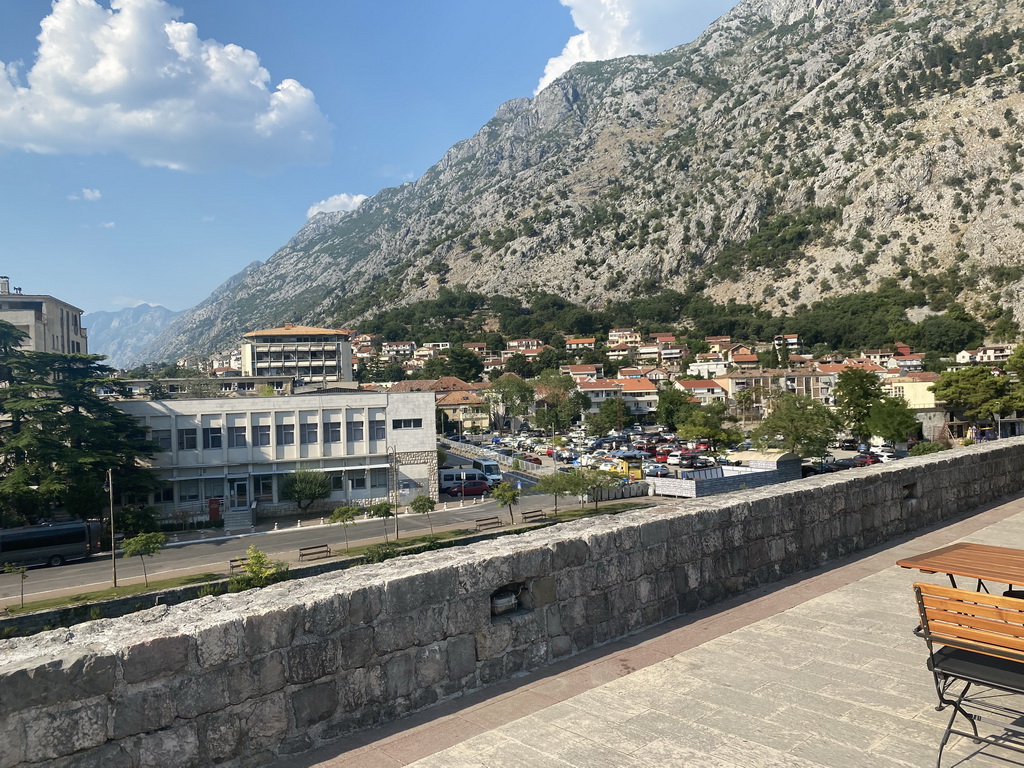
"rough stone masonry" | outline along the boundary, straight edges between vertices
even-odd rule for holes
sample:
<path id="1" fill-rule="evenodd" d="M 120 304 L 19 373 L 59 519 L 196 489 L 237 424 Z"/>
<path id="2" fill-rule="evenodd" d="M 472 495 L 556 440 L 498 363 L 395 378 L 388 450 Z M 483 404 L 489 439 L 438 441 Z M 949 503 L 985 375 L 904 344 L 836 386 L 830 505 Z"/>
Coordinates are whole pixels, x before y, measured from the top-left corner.
<path id="1" fill-rule="evenodd" d="M 778 486 L 723 495 L 684 509 L 672 505 L 553 526 L 530 533 L 275 585 L 266 589 L 200 600 L 0 643 L 0 766 L 254 766 L 291 754 L 519 674 L 728 596 L 975 508 L 1021 489 L 1024 484 L 1024 439 L 1014 439 Z M 518 610 L 492 617 L 491 597 L 499 589 L 518 593 Z"/>

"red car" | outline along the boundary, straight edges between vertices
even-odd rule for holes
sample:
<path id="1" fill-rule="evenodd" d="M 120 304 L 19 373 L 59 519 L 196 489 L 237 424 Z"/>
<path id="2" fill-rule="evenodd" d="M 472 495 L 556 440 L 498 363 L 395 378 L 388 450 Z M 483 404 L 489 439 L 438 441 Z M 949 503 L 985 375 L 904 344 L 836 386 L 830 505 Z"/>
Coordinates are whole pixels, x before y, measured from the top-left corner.
<path id="1" fill-rule="evenodd" d="M 476 481 L 467 481 L 463 483 L 452 486 L 447 493 L 451 496 L 481 496 L 490 490 L 488 483 L 484 481 L 474 480 Z"/>
<path id="2" fill-rule="evenodd" d="M 853 461 L 860 466 L 868 466 L 881 463 L 881 459 L 871 454 L 859 454 L 853 458 Z"/>
<path id="3" fill-rule="evenodd" d="M 542 461 L 538 457 L 531 455 L 527 454 L 522 457 L 522 460 L 528 463 L 538 465 L 542 465 Z"/>

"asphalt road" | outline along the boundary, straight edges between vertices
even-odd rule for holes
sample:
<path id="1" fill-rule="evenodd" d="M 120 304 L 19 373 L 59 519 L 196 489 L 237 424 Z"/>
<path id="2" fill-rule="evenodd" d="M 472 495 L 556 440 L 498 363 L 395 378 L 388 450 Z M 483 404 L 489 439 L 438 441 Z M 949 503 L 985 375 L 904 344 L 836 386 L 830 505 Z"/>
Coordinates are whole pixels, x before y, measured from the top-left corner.
<path id="1" fill-rule="evenodd" d="M 227 573 L 229 560 L 244 555 L 247 548 L 254 544 L 275 559 L 297 564 L 299 548 L 327 543 L 335 550 L 345 550 L 345 530 L 337 525 L 294 527 L 227 538 L 215 538 L 168 546 L 156 556 L 145 559 L 150 580 L 206 572 Z M 40 598 L 51 592 L 84 592 L 106 588 L 112 584 L 111 557 L 107 554 L 57 567 L 38 567 L 29 569 L 24 583 L 26 600 Z M 439 508 L 429 516 L 435 530 L 450 528 L 473 528 L 475 519 L 508 512 L 491 500 L 474 503 L 467 499 L 464 506 L 444 510 Z M 359 520 L 347 528 L 349 542 L 353 546 L 383 541 L 384 520 Z M 144 580 L 140 558 L 124 558 L 119 556 L 117 560 L 118 585 Z M 398 517 L 399 536 L 421 535 L 431 532 L 426 515 L 407 514 Z M 19 580 L 17 575 L 0 573 L 0 606 L 19 601 Z M 514 510 L 532 509 L 549 497 L 531 497 Z M 395 518 L 386 520 L 388 536 L 393 538 Z"/>

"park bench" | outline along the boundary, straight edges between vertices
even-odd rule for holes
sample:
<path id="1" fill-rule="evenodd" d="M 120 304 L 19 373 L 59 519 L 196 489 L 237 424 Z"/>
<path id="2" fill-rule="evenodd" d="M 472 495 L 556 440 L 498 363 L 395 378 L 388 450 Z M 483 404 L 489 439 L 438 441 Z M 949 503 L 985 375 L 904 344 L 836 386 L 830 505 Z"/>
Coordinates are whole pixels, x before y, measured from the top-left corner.
<path id="1" fill-rule="evenodd" d="M 914 633 L 926 641 L 929 653 L 928 666 L 932 672 L 939 701 L 937 711 L 951 706 L 953 711 L 940 743 L 937 766 L 941 768 L 942 752 L 952 734 L 1024 753 L 1024 727 L 1017 722 L 1024 712 L 1024 663 L 1024 600 L 936 585 L 917 583 L 914 588 L 921 623 Z M 1005 731 L 988 737 L 980 735 L 977 726 L 978 721 L 1001 726 Z M 956 728 L 958 714 L 971 726 L 969 731 Z M 992 692 L 1015 694 L 1007 696 Z"/>
<path id="2" fill-rule="evenodd" d="M 234 558 L 229 561 L 229 573 L 234 574 L 239 571 L 244 570 L 249 561 L 249 557 L 237 557 L 239 558 Z"/>
<path id="3" fill-rule="evenodd" d="M 332 553 L 329 544 L 322 544 L 299 549 L 299 560 L 312 559 L 318 559 L 330 557 Z"/>
<path id="4" fill-rule="evenodd" d="M 533 510 L 522 513 L 522 521 L 525 523 L 541 522 L 547 519 L 547 514 L 542 510 Z"/>
<path id="5" fill-rule="evenodd" d="M 476 531 L 483 531 L 490 530 L 502 527 L 504 524 L 500 518 L 495 516 L 476 519 Z"/>

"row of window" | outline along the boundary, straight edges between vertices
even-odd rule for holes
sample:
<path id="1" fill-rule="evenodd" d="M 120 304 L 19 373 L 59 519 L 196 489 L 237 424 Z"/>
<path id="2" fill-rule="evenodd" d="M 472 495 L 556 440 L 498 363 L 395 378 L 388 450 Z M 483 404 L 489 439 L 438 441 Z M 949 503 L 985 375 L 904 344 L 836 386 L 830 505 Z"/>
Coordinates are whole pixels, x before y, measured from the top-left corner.
<path id="1" fill-rule="evenodd" d="M 330 474 L 332 490 L 337 491 L 345 490 L 347 479 L 347 487 L 351 491 L 388 488 L 388 468 L 375 468 L 368 471 L 349 471 L 343 474 Z M 206 500 L 213 498 L 224 499 L 224 480 L 217 478 L 209 478 L 204 481 L 198 480 L 179 481 L 178 486 L 178 502 Z M 273 502 L 273 475 L 255 475 L 251 476 L 253 501 Z M 156 493 L 155 502 L 174 503 L 173 487 L 168 485 Z"/>
<path id="2" fill-rule="evenodd" d="M 203 449 L 222 449 L 225 445 L 229 448 L 246 448 L 250 438 L 254 447 L 271 446 L 271 425 L 252 425 L 250 432 L 246 426 L 208 427 L 201 429 L 201 444 Z M 318 444 L 322 429 L 323 443 L 340 443 L 342 439 L 342 422 L 325 422 L 321 425 L 316 423 L 303 423 L 298 425 L 298 440 L 300 444 Z M 368 422 L 368 430 L 362 421 L 345 422 L 345 439 L 349 442 L 359 442 L 365 440 L 367 430 L 372 440 L 386 440 L 386 422 L 382 420 Z M 176 450 L 195 450 L 199 446 L 200 431 L 196 428 L 185 428 L 176 430 Z M 282 446 L 296 444 L 296 424 L 276 424 L 274 445 Z M 162 450 L 172 450 L 172 430 L 167 429 L 151 430 L 151 439 L 159 445 Z M 392 429 L 422 429 L 422 419 L 397 419 L 392 422 Z"/>

